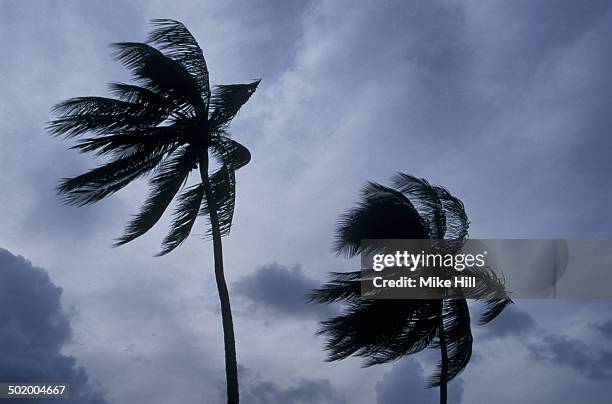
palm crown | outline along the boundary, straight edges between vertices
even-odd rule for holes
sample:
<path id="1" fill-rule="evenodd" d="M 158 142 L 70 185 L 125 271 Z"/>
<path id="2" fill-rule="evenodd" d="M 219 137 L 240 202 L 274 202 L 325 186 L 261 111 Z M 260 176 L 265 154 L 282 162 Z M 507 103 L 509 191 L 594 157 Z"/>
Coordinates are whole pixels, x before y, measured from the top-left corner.
<path id="1" fill-rule="evenodd" d="M 333 273 L 329 282 L 311 293 L 311 300 L 318 303 L 344 302 L 346 305 L 341 315 L 323 322 L 320 333 L 327 337 L 326 347 L 330 361 L 341 360 L 353 355 L 366 358 L 365 366 L 391 362 L 429 347 L 440 347 L 442 352 L 442 360 L 430 382 L 430 386 L 443 385 L 461 372 L 470 360 L 472 349 L 472 338 L 468 305 L 465 299 L 421 300 L 370 300 L 361 298 L 361 271 L 345 273 Z M 364 187 L 360 203 L 341 217 L 338 225 L 335 249 L 337 253 L 351 257 L 364 251 L 361 239 L 439 239 L 462 240 L 467 238 L 469 223 L 462 202 L 440 186 L 432 186 L 426 180 L 399 173 L 393 179 L 393 188 L 370 182 Z M 489 284 L 476 297 L 483 299 L 487 308 L 480 320 L 481 325 L 492 320 L 511 302 L 510 298 L 499 299 L 499 291 L 503 281 L 489 274 L 480 274 Z"/>
<path id="2" fill-rule="evenodd" d="M 94 203 L 118 191 L 136 179 L 149 175 L 151 191 L 141 210 L 129 223 L 124 235 L 117 239 L 117 246 L 126 243 L 142 235 L 154 226 L 179 192 L 170 231 L 163 241 L 161 255 L 170 252 L 187 238 L 198 215 L 210 215 L 210 197 L 214 199 L 221 235 L 227 234 L 230 229 L 234 210 L 235 190 L 235 171 L 250 162 L 250 151 L 230 137 L 228 128 L 231 121 L 257 88 L 259 80 L 246 84 L 219 85 L 211 91 L 206 63 L 201 49 L 191 33 L 179 22 L 171 20 L 153 20 L 154 27 L 146 43 L 123 42 L 113 44 L 115 57 L 132 71 L 136 84 L 112 83 L 109 87 L 116 98 L 94 97 L 82 97 L 70 99 L 55 106 L 53 111 L 59 116 L 48 125 L 52 134 L 79 139 L 73 148 L 83 152 L 109 157 L 106 163 L 79 176 L 63 180 L 58 189 L 67 203 L 79 205 Z M 196 185 L 185 187 L 191 170 L 200 168 L 202 180 Z M 209 153 L 218 163 L 218 169 L 209 174 Z M 210 192 L 205 192 L 206 182 L 210 183 Z"/>

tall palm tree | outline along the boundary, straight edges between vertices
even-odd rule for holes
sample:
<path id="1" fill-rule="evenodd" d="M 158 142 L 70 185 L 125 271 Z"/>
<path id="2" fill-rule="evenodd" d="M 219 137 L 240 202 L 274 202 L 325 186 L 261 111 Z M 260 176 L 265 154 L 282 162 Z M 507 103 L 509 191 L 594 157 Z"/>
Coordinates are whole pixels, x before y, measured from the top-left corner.
<path id="1" fill-rule="evenodd" d="M 216 282 L 220 300 L 224 340 L 228 404 L 239 403 L 239 396 L 235 340 L 229 295 L 224 275 L 221 237 L 228 234 L 231 228 L 235 198 L 235 171 L 248 163 L 251 157 L 248 149 L 231 138 L 228 129 L 232 120 L 258 87 L 259 80 L 246 84 L 218 85 L 211 92 L 207 67 L 202 50 L 192 35 L 182 23 L 172 20 L 152 20 L 153 29 L 145 43 L 126 42 L 113 44 L 115 57 L 133 73 L 135 84 L 111 83 L 110 88 L 115 98 L 81 97 L 67 100 L 53 107 L 57 118 L 47 126 L 53 135 L 79 139 L 73 149 L 108 159 L 104 164 L 76 177 L 63 180 L 58 188 L 66 203 L 82 206 L 96 202 L 120 190 L 136 179 L 150 176 L 151 193 L 139 212 L 129 223 L 123 236 L 116 240 L 116 245 L 122 245 L 143 235 L 156 224 L 177 195 L 170 232 L 162 242 L 161 255 L 167 254 L 181 244 L 189 235 L 198 216 L 209 216 L 210 227 L 206 234 L 212 239 Z M 196 184 L 187 186 L 188 177 L 195 168 L 200 174 Z"/>
<path id="2" fill-rule="evenodd" d="M 369 366 L 392 362 L 430 347 L 440 348 L 441 359 L 428 387 L 440 386 L 440 403 L 447 403 L 447 383 L 459 374 L 469 362 L 472 351 L 472 338 L 468 305 L 466 299 L 398 300 L 386 300 L 362 299 L 361 294 L 361 281 L 365 279 L 360 271 L 344 273 L 333 273 L 329 282 L 310 294 L 311 301 L 318 303 L 345 302 L 344 313 L 323 322 L 319 333 L 327 337 L 326 346 L 329 361 L 341 360 L 353 355 L 366 358 L 364 365 Z M 463 241 L 467 238 L 469 222 L 462 202 L 440 186 L 432 186 L 425 180 L 398 172 L 393 178 L 393 188 L 370 182 L 364 186 L 359 204 L 342 216 L 337 227 L 335 251 L 350 258 L 368 250 L 361 240 L 368 239 L 442 239 Z M 489 271 L 478 271 L 479 278 L 487 283 L 473 297 L 484 300 L 486 310 L 479 321 L 481 325 L 491 321 L 512 301 L 507 295 L 499 296 L 504 282 Z"/>

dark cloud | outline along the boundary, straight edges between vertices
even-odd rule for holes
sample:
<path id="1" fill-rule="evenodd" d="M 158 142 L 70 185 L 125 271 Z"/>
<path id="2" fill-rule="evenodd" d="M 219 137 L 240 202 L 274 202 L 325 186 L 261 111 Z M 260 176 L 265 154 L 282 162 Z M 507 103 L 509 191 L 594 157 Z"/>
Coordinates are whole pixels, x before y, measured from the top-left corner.
<path id="1" fill-rule="evenodd" d="M 477 328 L 476 330 L 479 334 L 479 339 L 483 340 L 499 338 L 523 336 L 528 334 L 534 330 L 536 326 L 536 323 L 533 317 L 527 312 L 516 307 L 516 305 L 510 305 L 504 310 L 502 314 L 490 323 L 481 328 Z"/>
<path id="2" fill-rule="evenodd" d="M 612 320 L 607 321 L 601 324 L 595 324 L 594 327 L 599 331 L 600 331 L 603 336 L 609 339 L 612 339 Z"/>
<path id="3" fill-rule="evenodd" d="M 520 345 L 526 348 L 529 355 L 529 361 L 538 362 L 543 364 L 568 367 L 591 379 L 605 379 L 612 378 L 612 369 L 610 365 L 612 361 L 612 352 L 597 345 L 597 341 L 587 333 L 583 333 L 579 338 L 563 332 L 548 330 L 541 327 L 531 314 L 514 306 L 510 306 L 495 320 L 484 329 L 476 340 L 476 343 L 490 340 L 512 338 Z M 591 326 L 600 331 L 604 336 L 609 337 L 612 327 L 612 321 L 601 324 L 595 324 Z M 479 360 L 484 360 L 482 353 L 477 351 L 474 357 Z"/>
<path id="4" fill-rule="evenodd" d="M 393 365 L 390 371 L 386 372 L 380 381 L 376 383 L 375 387 L 377 398 L 377 403 L 382 404 L 403 404 L 407 402 L 422 403 L 435 402 L 439 391 L 437 388 L 431 389 L 426 388 L 427 383 L 427 379 L 424 373 L 424 369 L 420 362 L 412 358 L 406 358 Z M 463 394 L 463 381 L 460 376 L 449 383 L 448 390 L 448 394 L 449 402 L 460 404 Z"/>
<path id="5" fill-rule="evenodd" d="M 13 255 L 6 250 L 0 248 L 0 321 L 3 325 L 0 329 L 0 380 L 4 382 L 49 382 L 68 383 L 70 387 L 70 402 L 103 404 L 107 402 L 99 388 L 91 383 L 84 368 L 77 366 L 75 358 L 62 354 L 61 350 L 71 337 L 70 322 L 61 305 L 62 290 L 51 282 L 46 271 L 33 265 L 22 257 Z"/>
<path id="6" fill-rule="evenodd" d="M 612 379 L 612 351 L 596 348 L 578 339 L 565 335 L 547 333 L 540 342 L 534 343 L 529 343 L 527 347 L 532 355 L 532 360 L 545 362 L 557 366 L 565 366 L 570 368 L 591 379 Z"/>
<path id="7" fill-rule="evenodd" d="M 258 268 L 253 274 L 246 276 L 235 283 L 234 288 L 237 294 L 249 302 L 249 307 L 266 309 L 285 316 L 291 316 L 297 318 L 309 317 L 326 318 L 336 313 L 335 306 L 309 304 L 306 295 L 315 288 L 320 286 L 319 282 L 305 275 L 299 264 L 290 268 L 276 263 L 272 263 Z"/>

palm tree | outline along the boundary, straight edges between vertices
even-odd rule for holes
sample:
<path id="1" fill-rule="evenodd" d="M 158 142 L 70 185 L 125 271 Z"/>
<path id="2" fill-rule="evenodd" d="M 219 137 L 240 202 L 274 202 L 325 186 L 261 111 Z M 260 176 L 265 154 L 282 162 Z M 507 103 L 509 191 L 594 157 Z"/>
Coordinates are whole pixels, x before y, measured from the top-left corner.
<path id="1" fill-rule="evenodd" d="M 62 180 L 58 188 L 66 203 L 81 206 L 96 202 L 120 190 L 133 181 L 149 176 L 151 191 L 141 210 L 129 223 L 123 236 L 117 239 L 115 245 L 121 245 L 140 237 L 155 225 L 178 194 L 170 231 L 162 243 L 161 255 L 167 254 L 181 244 L 189 235 L 198 216 L 208 216 L 211 224 L 206 236 L 212 239 L 216 282 L 220 300 L 224 340 L 228 404 L 239 403 L 239 395 L 235 341 L 229 295 L 224 275 L 221 237 L 227 235 L 231 228 L 235 198 L 235 171 L 247 164 L 251 158 L 249 150 L 231 138 L 228 129 L 232 120 L 258 87 L 260 80 L 245 84 L 220 85 L 210 91 L 209 75 L 202 50 L 192 35 L 182 23 L 172 20 L 152 20 L 153 29 L 146 43 L 125 42 L 113 44 L 115 57 L 133 73 L 135 84 L 111 83 L 110 88 L 115 98 L 93 97 L 73 98 L 56 105 L 53 111 L 58 117 L 47 126 L 52 135 L 78 139 L 74 148 L 82 152 L 108 158 L 104 164 L 76 177 Z M 199 179 L 194 185 L 186 186 L 193 169 L 199 170 Z"/>
<path id="2" fill-rule="evenodd" d="M 429 383 L 429 387 L 440 386 L 440 403 L 447 403 L 447 384 L 465 368 L 471 357 L 473 340 L 470 325 L 470 315 L 466 299 L 399 300 L 361 299 L 361 281 L 365 279 L 360 271 L 344 273 L 332 273 L 329 282 L 319 289 L 314 290 L 310 296 L 311 301 L 318 303 L 345 302 L 343 314 L 323 322 L 319 333 L 327 337 L 326 346 L 329 361 L 341 360 L 353 355 L 366 358 L 364 365 L 369 366 L 392 362 L 430 347 L 440 348 L 441 359 L 434 374 Z M 425 180 L 398 172 L 393 178 L 393 188 L 370 182 L 363 188 L 360 203 L 341 217 L 337 228 L 335 249 L 337 254 L 352 257 L 368 250 L 361 241 L 365 239 L 432 239 L 463 240 L 467 238 L 469 222 L 461 201 L 439 186 L 432 186 Z M 488 271 L 479 271 L 478 276 L 488 283 L 474 296 L 484 301 L 486 309 L 479 322 L 483 325 L 491 321 L 512 301 L 508 296 L 500 298 L 499 290 L 503 290 L 503 281 Z"/>

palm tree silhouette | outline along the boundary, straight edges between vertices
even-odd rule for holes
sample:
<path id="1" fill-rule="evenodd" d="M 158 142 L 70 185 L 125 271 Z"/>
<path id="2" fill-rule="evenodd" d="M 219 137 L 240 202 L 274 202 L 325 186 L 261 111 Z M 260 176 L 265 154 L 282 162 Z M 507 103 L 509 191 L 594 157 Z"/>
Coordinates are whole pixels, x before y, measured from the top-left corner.
<path id="1" fill-rule="evenodd" d="M 129 223 L 123 236 L 117 239 L 115 245 L 122 245 L 143 235 L 156 224 L 179 192 L 170 231 L 163 241 L 160 255 L 167 254 L 181 244 L 189 235 L 198 216 L 209 216 L 210 228 L 206 234 L 213 242 L 215 276 L 220 300 L 224 338 L 228 404 L 239 403 L 239 395 L 235 341 L 229 295 L 224 275 L 221 237 L 228 234 L 231 228 L 235 198 L 235 171 L 248 163 L 251 157 L 248 149 L 231 138 L 228 130 L 230 123 L 257 88 L 260 80 L 247 84 L 220 85 L 210 91 L 209 75 L 202 50 L 192 35 L 182 23 L 172 20 L 152 20 L 153 29 L 146 43 L 123 42 L 113 44 L 116 58 L 132 71 L 136 84 L 113 83 L 109 86 L 115 98 L 93 97 L 73 98 L 56 105 L 53 111 L 58 117 L 47 126 L 52 135 L 79 139 L 73 149 L 109 158 L 104 164 L 76 177 L 62 180 L 58 190 L 66 203 L 81 206 L 96 202 L 118 191 L 136 179 L 150 176 L 151 193 L 139 212 Z M 193 169 L 199 169 L 199 180 L 195 185 L 185 186 Z M 216 162 L 213 169 L 210 159 Z"/>
<path id="2" fill-rule="evenodd" d="M 341 360 L 353 355 L 366 358 L 364 366 L 369 366 L 392 362 L 430 347 L 440 348 L 441 359 L 429 383 L 429 387 L 440 386 L 440 403 L 447 403 L 447 384 L 465 368 L 471 358 L 473 337 L 471 333 L 469 308 L 466 299 L 396 300 L 361 299 L 361 271 L 343 273 L 332 273 L 329 282 L 310 294 L 310 301 L 317 303 L 345 302 L 343 314 L 323 322 L 319 333 L 327 337 L 326 346 L 329 361 Z M 342 216 L 338 224 L 335 249 L 337 254 L 352 257 L 366 250 L 361 240 L 368 239 L 434 239 L 463 240 L 467 238 L 469 222 L 462 202 L 440 186 L 432 186 L 425 180 L 398 172 L 392 179 L 393 187 L 388 187 L 372 182 L 367 183 L 361 194 L 361 202 Z M 486 308 L 479 322 L 483 325 L 491 321 L 512 301 L 506 294 L 502 299 L 499 293 L 503 288 L 503 280 L 488 272 L 478 274 L 488 284 L 475 297 L 483 300 Z"/>

